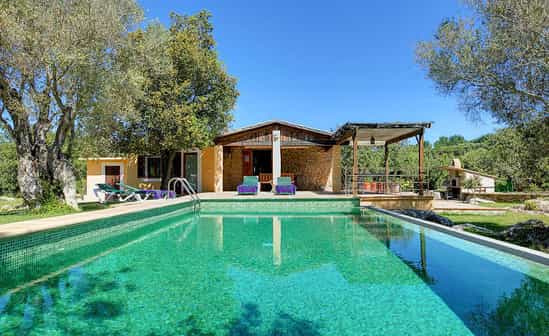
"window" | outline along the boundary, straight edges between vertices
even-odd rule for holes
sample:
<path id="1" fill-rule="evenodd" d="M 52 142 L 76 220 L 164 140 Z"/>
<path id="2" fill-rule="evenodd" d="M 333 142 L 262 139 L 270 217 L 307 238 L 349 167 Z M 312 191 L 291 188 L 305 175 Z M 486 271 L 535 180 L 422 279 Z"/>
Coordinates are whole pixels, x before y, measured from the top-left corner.
<path id="1" fill-rule="evenodd" d="M 161 157 L 151 157 L 139 156 L 137 164 L 138 172 L 138 178 L 161 178 Z"/>
<path id="2" fill-rule="evenodd" d="M 152 158 L 147 158 L 147 176 L 150 178 L 160 178 L 161 176 L 161 159 L 158 157 L 150 157 Z"/>
<path id="3" fill-rule="evenodd" d="M 138 178 L 142 178 L 146 177 L 146 158 L 143 156 L 139 156 L 137 166 L 138 164 Z"/>

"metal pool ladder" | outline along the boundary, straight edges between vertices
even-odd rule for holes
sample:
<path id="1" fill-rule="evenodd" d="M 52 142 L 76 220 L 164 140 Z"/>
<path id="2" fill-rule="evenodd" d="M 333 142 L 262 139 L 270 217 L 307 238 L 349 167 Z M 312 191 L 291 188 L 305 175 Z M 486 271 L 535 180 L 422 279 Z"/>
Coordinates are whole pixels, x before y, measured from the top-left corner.
<path id="1" fill-rule="evenodd" d="M 190 183 L 186 178 L 178 177 L 174 177 L 169 180 L 168 185 L 168 195 L 170 195 L 173 187 L 173 191 L 175 195 L 175 190 L 177 183 L 181 183 L 182 187 L 191 198 L 193 202 L 193 210 L 197 210 L 196 209 L 197 206 L 199 210 L 200 208 L 201 204 L 200 198 L 195 190 Z"/>

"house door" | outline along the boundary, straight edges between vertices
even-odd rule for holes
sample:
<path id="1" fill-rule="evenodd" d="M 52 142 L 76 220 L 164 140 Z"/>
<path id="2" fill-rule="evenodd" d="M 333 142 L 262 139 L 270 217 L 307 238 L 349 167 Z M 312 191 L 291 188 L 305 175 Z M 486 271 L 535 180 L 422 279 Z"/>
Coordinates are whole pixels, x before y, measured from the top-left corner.
<path id="1" fill-rule="evenodd" d="M 252 151 L 250 150 L 243 150 L 242 153 L 242 161 L 243 159 L 242 166 L 242 172 L 243 176 L 250 176 L 253 174 L 252 169 L 253 165 L 252 160 Z"/>
<path id="2" fill-rule="evenodd" d="M 192 186 L 195 191 L 198 191 L 198 155 L 195 151 L 191 153 L 184 153 L 184 176 L 189 182 Z"/>
<path id="3" fill-rule="evenodd" d="M 121 179 L 121 171 L 120 166 L 116 165 L 108 165 L 106 166 L 105 167 L 105 183 L 112 186 L 116 188 L 119 188 L 119 184 Z"/>

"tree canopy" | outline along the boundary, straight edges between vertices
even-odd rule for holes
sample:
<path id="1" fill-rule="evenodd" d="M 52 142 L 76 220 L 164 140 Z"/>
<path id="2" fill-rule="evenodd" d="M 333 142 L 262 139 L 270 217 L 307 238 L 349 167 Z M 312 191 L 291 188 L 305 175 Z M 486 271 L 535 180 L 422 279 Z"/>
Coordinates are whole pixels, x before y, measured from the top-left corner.
<path id="1" fill-rule="evenodd" d="M 427 70 L 428 77 L 433 80 L 440 91 L 446 94 L 455 94 L 459 96 L 463 110 L 474 118 L 479 118 L 482 113 L 487 112 L 498 121 L 513 125 L 518 125 L 540 119 L 549 118 L 549 2 L 542 0 L 517 1 L 513 0 L 467 0 L 474 14 L 469 18 L 452 18 L 444 20 L 440 25 L 433 40 L 419 43 L 416 50 L 418 62 Z"/>
<path id="2" fill-rule="evenodd" d="M 165 185 L 172 174 L 171 169 L 175 154 L 182 149 L 201 148 L 211 144 L 214 138 L 227 128 L 232 118 L 231 112 L 238 96 L 235 79 L 227 73 L 216 52 L 212 25 L 210 21 L 211 14 L 206 11 L 202 11 L 194 15 L 181 15 L 173 13 L 171 17 L 171 25 L 168 29 L 158 23 L 153 23 L 128 35 L 128 42 L 120 56 L 127 72 L 133 74 L 132 86 L 131 111 L 122 115 L 114 115 L 110 114 L 111 104 L 106 104 L 104 108 L 107 115 L 112 116 L 104 121 L 114 126 L 99 128 L 100 137 L 111 138 L 110 142 L 118 152 L 161 155 L 163 159 L 162 180 Z M 93 128 L 98 124 L 92 119 Z"/>
<path id="3" fill-rule="evenodd" d="M 128 31 L 140 20 L 141 10 L 133 0 L 119 0 L 111 1 L 89 0 L 74 1 L 62 0 L 47 1 L 27 0 L 13 1 L 1 0 L 0 8 L 0 123 L 4 130 L 15 143 L 18 160 L 18 185 L 27 204 L 34 206 L 41 204 L 46 185 L 57 185 L 67 203 L 76 208 L 75 177 L 70 157 L 72 146 L 82 118 L 94 114 L 94 106 L 101 96 L 106 84 L 116 72 L 112 71 L 117 51 L 124 42 Z"/>

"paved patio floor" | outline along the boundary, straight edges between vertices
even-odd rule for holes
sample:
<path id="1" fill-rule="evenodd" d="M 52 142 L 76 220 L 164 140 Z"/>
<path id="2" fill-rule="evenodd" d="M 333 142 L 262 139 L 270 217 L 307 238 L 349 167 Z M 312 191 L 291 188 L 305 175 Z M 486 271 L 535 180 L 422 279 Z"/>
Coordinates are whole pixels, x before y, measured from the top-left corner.
<path id="1" fill-rule="evenodd" d="M 62 227 L 98 219 L 150 209 L 166 206 L 189 201 L 190 197 L 181 197 L 174 200 L 150 200 L 142 202 L 121 203 L 107 209 L 98 210 L 83 212 L 72 214 L 31 220 L 5 224 L 0 225 L 0 239 L 20 235 Z"/>
<path id="2" fill-rule="evenodd" d="M 501 212 L 506 210 L 504 209 L 492 208 L 488 207 L 484 207 L 481 205 L 477 205 L 455 200 L 433 200 L 433 210 L 436 211 L 468 211 L 466 212 L 473 211 L 481 211 L 486 212 L 484 211 Z"/>
<path id="3" fill-rule="evenodd" d="M 277 195 L 271 192 L 260 192 L 256 195 L 239 195 L 235 192 L 229 191 L 231 192 L 223 192 L 219 193 L 209 192 L 199 194 L 200 198 L 205 200 L 208 199 L 251 199 L 255 198 L 266 199 L 297 199 L 320 198 L 350 198 L 353 196 L 342 193 L 316 192 L 314 191 L 297 191 L 295 195 Z"/>

